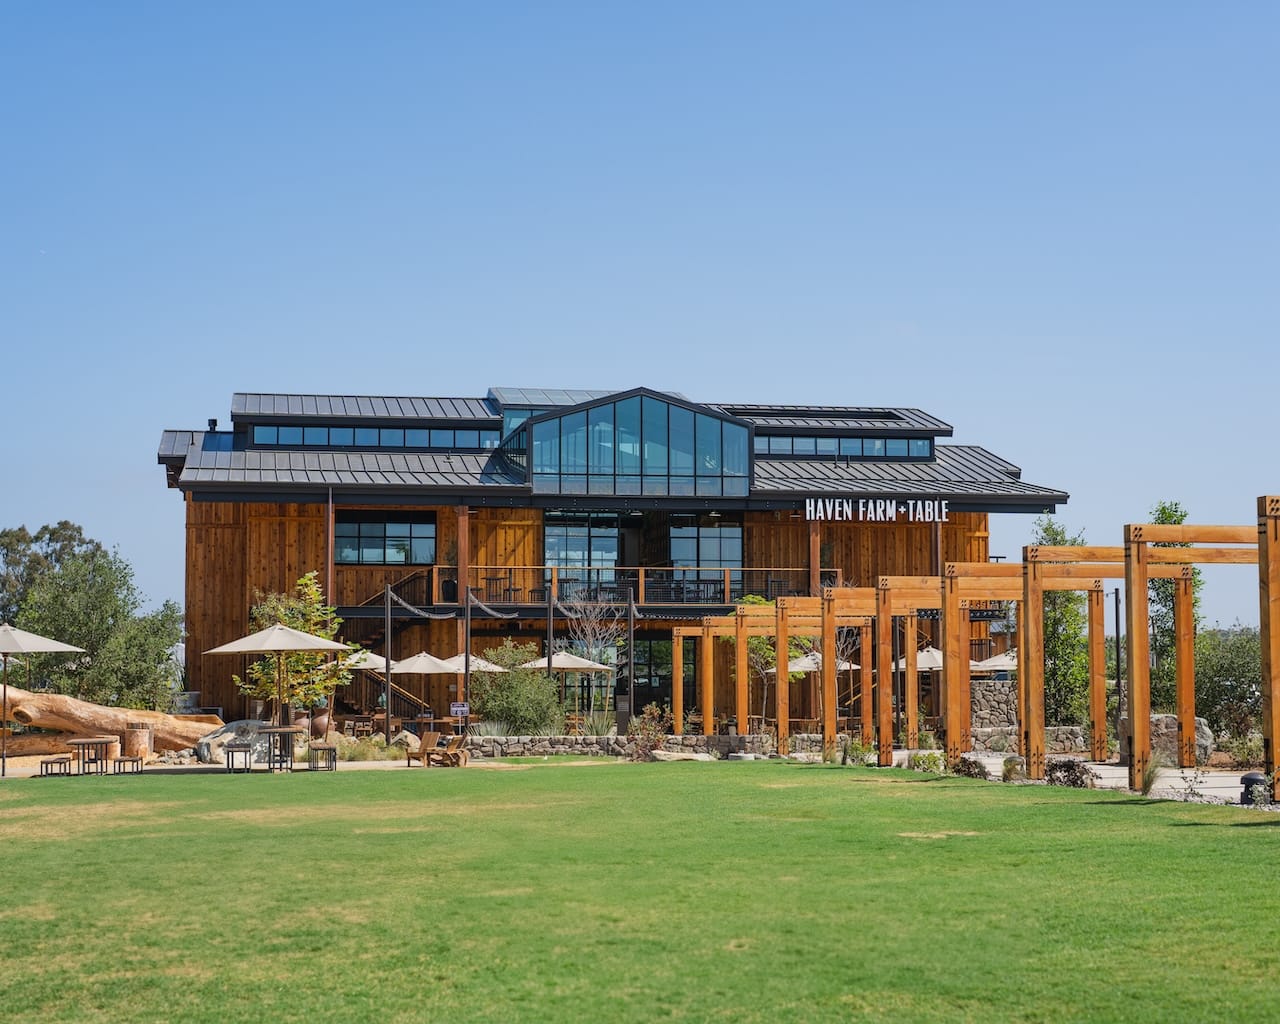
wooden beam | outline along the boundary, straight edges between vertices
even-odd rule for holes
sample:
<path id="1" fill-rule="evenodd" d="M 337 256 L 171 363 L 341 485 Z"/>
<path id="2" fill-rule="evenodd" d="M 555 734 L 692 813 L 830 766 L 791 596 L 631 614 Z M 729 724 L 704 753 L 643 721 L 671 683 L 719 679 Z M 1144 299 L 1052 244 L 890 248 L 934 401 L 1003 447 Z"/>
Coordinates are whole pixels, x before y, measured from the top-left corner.
<path id="1" fill-rule="evenodd" d="M 817 520 L 809 520 L 809 592 L 812 597 L 821 594 L 821 567 L 820 563 L 821 551 L 821 522 Z"/>
<path id="2" fill-rule="evenodd" d="M 1106 683 L 1105 617 L 1104 590 L 1100 587 L 1089 590 L 1087 597 L 1088 645 L 1089 669 L 1089 715 L 1091 738 L 1090 759 L 1100 762 L 1107 760 Z"/>
<path id="3" fill-rule="evenodd" d="M 890 589 L 894 590 L 911 591 L 940 592 L 941 578 L 937 576 L 887 576 L 878 576 L 876 589 L 881 590 Z"/>
<path id="4" fill-rule="evenodd" d="M 1216 547 L 1204 546 L 1185 548 L 1152 548 L 1149 553 L 1149 562 L 1154 564 L 1193 565 L 1215 564 L 1232 565 L 1254 565 L 1258 557 L 1257 546 L 1248 547 Z"/>
<path id="5" fill-rule="evenodd" d="M 1175 668 L 1176 676 L 1176 710 L 1178 725 L 1178 763 L 1181 768 L 1195 767 L 1196 759 L 1194 629 L 1193 600 L 1193 579 L 1182 579 L 1174 583 Z"/>
<path id="6" fill-rule="evenodd" d="M 1017 752 L 1025 758 L 1027 752 L 1024 739 L 1027 728 L 1027 706 L 1026 673 L 1020 669 L 1016 672 L 1017 695 L 1017 737 L 1015 741 L 1017 745 Z M 1020 666 L 1026 655 L 1027 650 L 1025 626 L 1026 620 L 1025 603 L 1019 602 L 1016 627 L 1017 658 Z"/>
<path id="7" fill-rule="evenodd" d="M 1119 546 L 1090 546 L 1078 545 L 1056 546 L 1032 545 L 1024 548 L 1024 561 L 1068 563 L 1089 562 L 1122 562 L 1124 557 L 1124 548 Z"/>
<path id="8" fill-rule="evenodd" d="M 943 668 L 940 694 L 945 734 L 945 754 L 948 766 L 957 763 L 962 752 L 962 731 L 959 712 L 961 689 L 959 678 L 960 664 L 963 657 L 966 637 L 962 636 L 962 620 L 958 582 L 959 577 L 944 577 L 942 619 Z"/>
<path id="9" fill-rule="evenodd" d="M 1280 496 L 1260 496 L 1257 500 L 1257 537 L 1259 548 L 1259 586 L 1262 693 L 1262 728 L 1264 748 L 1264 768 L 1269 778 L 1272 800 L 1280 800 L 1280 774 L 1277 770 L 1277 745 L 1280 741 Z"/>
<path id="10" fill-rule="evenodd" d="M 953 578 L 959 578 L 1022 579 L 1022 566 L 1018 563 L 962 562 L 947 562 L 944 567 L 943 575 Z"/>
<path id="11" fill-rule="evenodd" d="M 972 751 L 972 678 L 970 668 L 971 619 L 969 609 L 962 604 L 960 615 L 960 635 L 961 649 L 958 665 L 961 688 L 960 698 L 961 754 Z"/>
<path id="12" fill-rule="evenodd" d="M 1148 581 L 1147 562 L 1148 548 L 1138 528 L 1126 526 L 1124 531 L 1126 555 L 1125 597 L 1127 650 L 1126 657 L 1128 696 L 1129 735 L 1128 760 L 1130 789 L 1141 790 L 1143 777 L 1150 759 L 1150 686 Z"/>
<path id="13" fill-rule="evenodd" d="M 1237 544 L 1255 545 L 1260 541 L 1255 526 L 1172 524 L 1133 524 L 1125 527 L 1126 531 L 1133 531 L 1134 540 L 1149 543 Z"/>

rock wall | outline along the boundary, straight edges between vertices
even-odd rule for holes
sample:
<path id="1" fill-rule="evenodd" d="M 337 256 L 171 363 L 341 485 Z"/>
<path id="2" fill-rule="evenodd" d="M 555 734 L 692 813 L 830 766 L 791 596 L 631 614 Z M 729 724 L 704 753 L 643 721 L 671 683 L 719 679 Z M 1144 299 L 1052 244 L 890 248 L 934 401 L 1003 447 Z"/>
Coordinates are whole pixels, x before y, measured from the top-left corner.
<path id="1" fill-rule="evenodd" d="M 971 678 L 972 710 L 972 727 L 975 733 L 980 729 L 1016 728 L 1017 703 L 1016 681 L 1009 679 L 997 679 L 993 677 L 976 676 Z"/>
<path id="2" fill-rule="evenodd" d="M 468 738 L 467 748 L 472 756 L 495 758 L 499 757 L 568 756 L 625 758 L 631 756 L 635 745 L 625 736 L 605 736 L 473 736 Z M 722 759 L 730 753 L 769 753 L 772 749 L 772 737 L 759 735 L 747 736 L 716 736 L 687 735 L 666 737 L 661 749 L 677 752 L 711 753 Z M 821 737 L 817 736 L 817 749 L 821 751 Z"/>

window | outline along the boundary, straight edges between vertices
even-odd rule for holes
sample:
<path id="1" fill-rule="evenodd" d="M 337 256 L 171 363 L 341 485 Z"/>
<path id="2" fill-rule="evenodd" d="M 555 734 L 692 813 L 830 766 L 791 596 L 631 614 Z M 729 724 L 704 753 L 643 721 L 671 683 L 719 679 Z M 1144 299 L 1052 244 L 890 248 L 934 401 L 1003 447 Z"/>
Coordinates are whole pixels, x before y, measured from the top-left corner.
<path id="1" fill-rule="evenodd" d="M 340 564 L 394 565 L 434 565 L 436 553 L 436 526 L 434 513 L 386 513 L 359 511 L 338 511 L 335 521 L 335 563 Z"/>

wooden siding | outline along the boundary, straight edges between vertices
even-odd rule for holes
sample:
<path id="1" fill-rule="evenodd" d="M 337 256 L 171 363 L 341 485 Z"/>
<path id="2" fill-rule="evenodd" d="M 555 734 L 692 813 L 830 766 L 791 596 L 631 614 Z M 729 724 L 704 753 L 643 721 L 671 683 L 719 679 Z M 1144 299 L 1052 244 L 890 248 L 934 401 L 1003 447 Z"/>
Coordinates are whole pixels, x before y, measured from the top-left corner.
<path id="1" fill-rule="evenodd" d="M 540 565 L 543 561 L 542 511 L 532 509 L 478 508 L 473 511 L 470 522 L 471 564 L 475 566 L 498 567 L 523 567 Z"/>

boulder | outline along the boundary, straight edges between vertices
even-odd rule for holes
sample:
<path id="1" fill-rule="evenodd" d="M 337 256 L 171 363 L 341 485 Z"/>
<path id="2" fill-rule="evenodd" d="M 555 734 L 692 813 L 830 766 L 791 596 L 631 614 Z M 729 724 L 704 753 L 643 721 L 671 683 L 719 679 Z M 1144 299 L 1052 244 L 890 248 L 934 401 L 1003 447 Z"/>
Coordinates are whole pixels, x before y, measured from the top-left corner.
<path id="1" fill-rule="evenodd" d="M 716 756 L 703 752 L 681 751 L 674 752 L 656 749 L 650 753 L 650 760 L 667 762 L 682 761 L 693 761 L 704 762 L 717 760 Z"/>
<path id="2" fill-rule="evenodd" d="M 223 764 L 225 759 L 225 745 L 230 742 L 249 742 L 253 748 L 252 757 L 253 762 L 266 762 L 268 754 L 268 741 L 266 737 L 259 734 L 259 729 L 273 723 L 263 720 L 250 719 L 232 722 L 219 729 L 200 738 L 195 745 L 196 756 L 199 762 L 209 764 Z"/>
<path id="3" fill-rule="evenodd" d="M 1150 729 L 1152 750 L 1164 756 L 1169 763 L 1177 764 L 1178 721 L 1176 715 L 1160 714 L 1152 714 Z M 1196 737 L 1196 760 L 1198 764 L 1206 764 L 1214 748 L 1214 736 L 1205 719 L 1199 717 L 1195 718 Z M 1121 718 L 1121 751 L 1127 750 L 1127 743 L 1130 734 L 1128 718 Z"/>

